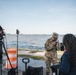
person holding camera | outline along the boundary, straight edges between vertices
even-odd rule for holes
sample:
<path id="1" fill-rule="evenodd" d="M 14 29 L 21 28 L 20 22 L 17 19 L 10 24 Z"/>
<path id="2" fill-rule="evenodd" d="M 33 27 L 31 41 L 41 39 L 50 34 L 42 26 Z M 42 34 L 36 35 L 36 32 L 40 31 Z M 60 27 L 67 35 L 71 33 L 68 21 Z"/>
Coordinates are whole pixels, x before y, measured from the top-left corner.
<path id="1" fill-rule="evenodd" d="M 57 50 L 59 50 L 59 45 L 58 38 L 58 34 L 57 33 L 53 33 L 52 37 L 48 39 L 47 40 L 45 44 L 45 50 L 46 50 L 45 54 L 45 58 L 46 70 L 46 75 L 49 75 L 50 74 L 50 70 L 51 62 L 53 63 L 51 64 L 56 64 L 57 60 Z"/>
<path id="2" fill-rule="evenodd" d="M 0 25 L 0 74 L 2 75 L 2 58 L 3 52 L 2 48 L 3 40 L 3 36 L 5 35 L 2 27 Z"/>
<path id="3" fill-rule="evenodd" d="M 64 48 L 64 52 L 61 58 L 61 61 L 59 67 L 58 66 L 59 71 L 59 75 L 76 75 L 76 37 L 72 34 L 66 34 L 65 36 L 64 34 L 63 40 Z"/>
<path id="4" fill-rule="evenodd" d="M 3 37 L 5 35 L 2 27 L 0 25 L 0 63 L 1 65 L 2 56 L 3 52 L 2 49 Z"/>

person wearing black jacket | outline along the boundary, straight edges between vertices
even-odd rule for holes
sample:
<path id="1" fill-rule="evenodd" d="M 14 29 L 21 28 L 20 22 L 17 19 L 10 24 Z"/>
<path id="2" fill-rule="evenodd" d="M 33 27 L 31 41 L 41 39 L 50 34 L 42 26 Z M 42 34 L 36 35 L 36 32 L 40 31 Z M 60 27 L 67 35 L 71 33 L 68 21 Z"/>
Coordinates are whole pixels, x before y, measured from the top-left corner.
<path id="1" fill-rule="evenodd" d="M 2 58 L 3 52 L 2 47 L 3 41 L 3 37 L 5 34 L 2 27 L 0 25 L 0 74 L 2 75 Z"/>
<path id="2" fill-rule="evenodd" d="M 3 51 L 2 52 L 2 47 L 3 37 L 5 34 L 2 27 L 0 25 L 0 63 L 1 63 Z"/>

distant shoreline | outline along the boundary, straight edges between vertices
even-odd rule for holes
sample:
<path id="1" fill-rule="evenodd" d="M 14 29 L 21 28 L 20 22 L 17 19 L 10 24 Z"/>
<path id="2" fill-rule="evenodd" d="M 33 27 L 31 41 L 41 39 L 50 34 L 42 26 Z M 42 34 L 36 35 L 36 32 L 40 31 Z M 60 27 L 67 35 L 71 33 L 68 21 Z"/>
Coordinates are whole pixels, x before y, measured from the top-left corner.
<path id="1" fill-rule="evenodd" d="M 18 57 L 25 57 L 32 58 L 40 60 L 42 59 L 43 61 L 45 58 L 45 50 L 18 50 Z M 60 59 L 61 55 L 62 57 L 63 51 L 57 51 L 57 56 L 58 54 L 57 58 Z M 6 55 L 5 52 L 4 50 L 4 55 Z"/>
<path id="2" fill-rule="evenodd" d="M 44 56 L 45 52 L 45 50 L 40 51 L 39 49 L 39 51 L 33 50 L 36 52 L 34 52 L 30 50 L 26 50 L 28 51 L 24 50 L 20 51 L 19 49 L 18 53 L 20 54 L 31 55 L 33 55 Z M 58 56 L 59 55 L 62 55 L 63 53 L 63 51 L 57 51 Z"/>

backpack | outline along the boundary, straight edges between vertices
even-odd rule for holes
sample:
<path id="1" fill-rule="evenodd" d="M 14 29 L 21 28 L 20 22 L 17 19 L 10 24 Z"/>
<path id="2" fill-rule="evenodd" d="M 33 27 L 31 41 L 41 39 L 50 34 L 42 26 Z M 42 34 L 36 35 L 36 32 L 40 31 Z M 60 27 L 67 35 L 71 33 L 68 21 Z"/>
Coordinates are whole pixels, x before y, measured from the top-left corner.
<path id="1" fill-rule="evenodd" d="M 16 75 L 15 68 L 12 68 L 9 70 L 7 75 Z"/>
<path id="2" fill-rule="evenodd" d="M 43 67 L 42 66 L 40 67 L 36 67 L 28 66 L 28 68 L 26 70 L 26 75 L 43 75 Z"/>

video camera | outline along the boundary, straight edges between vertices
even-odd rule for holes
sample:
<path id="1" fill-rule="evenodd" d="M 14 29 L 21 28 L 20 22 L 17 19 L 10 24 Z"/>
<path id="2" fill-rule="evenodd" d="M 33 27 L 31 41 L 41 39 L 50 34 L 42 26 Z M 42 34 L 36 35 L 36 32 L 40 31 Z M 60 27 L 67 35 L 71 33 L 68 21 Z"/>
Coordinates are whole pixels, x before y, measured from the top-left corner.
<path id="1" fill-rule="evenodd" d="M 5 35 L 5 34 L 2 27 L 0 25 L 0 42 L 2 40 Z"/>
<path id="2" fill-rule="evenodd" d="M 60 43 L 60 50 L 63 51 L 64 51 L 64 47 L 63 43 Z"/>

